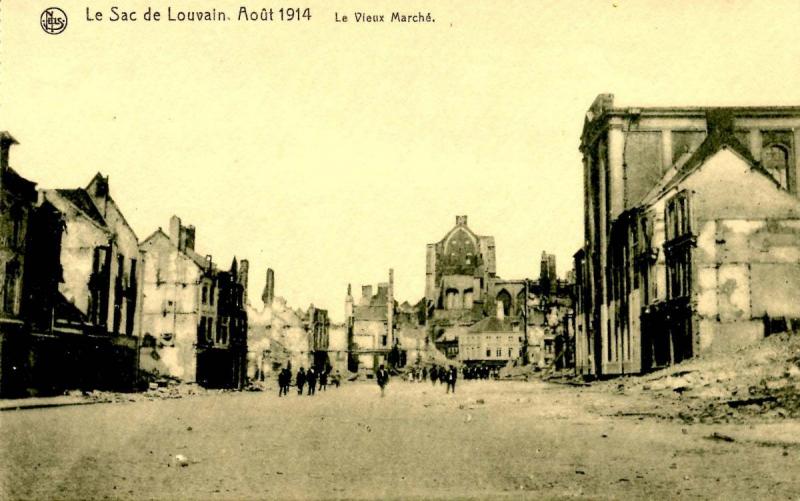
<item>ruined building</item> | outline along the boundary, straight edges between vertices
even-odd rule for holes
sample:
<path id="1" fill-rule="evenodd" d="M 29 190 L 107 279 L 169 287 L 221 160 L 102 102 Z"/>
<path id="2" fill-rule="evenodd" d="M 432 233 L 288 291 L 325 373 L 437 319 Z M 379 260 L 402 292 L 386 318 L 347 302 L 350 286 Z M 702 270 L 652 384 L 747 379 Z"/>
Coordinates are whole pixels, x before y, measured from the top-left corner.
<path id="1" fill-rule="evenodd" d="M 246 352 L 247 318 L 245 300 L 248 269 L 246 259 L 239 265 L 234 258 L 230 271 L 219 271 L 209 255 L 201 255 L 195 251 L 195 227 L 183 225 L 179 217 L 170 218 L 169 235 L 159 228 L 142 243 L 141 248 L 145 255 L 142 325 L 143 342 L 141 360 L 142 371 L 155 375 L 164 375 L 213 387 L 242 387 L 246 376 Z"/>
<path id="2" fill-rule="evenodd" d="M 390 353 L 396 345 L 395 331 L 396 327 L 396 303 L 393 290 L 393 270 L 389 269 L 389 282 L 378 284 L 376 293 L 374 295 L 372 285 L 363 285 L 360 301 L 355 302 L 349 285 L 345 305 L 345 320 L 348 330 L 350 353 L 349 369 L 354 372 L 359 370 L 366 371 L 369 375 L 382 364 L 388 365 L 390 361 Z"/>
<path id="3" fill-rule="evenodd" d="M 581 140 L 584 167 L 585 246 L 575 254 L 576 288 L 576 365 L 579 373 L 601 375 L 636 373 L 668 365 L 707 351 L 724 350 L 756 341 L 771 331 L 794 326 L 800 317 L 800 261 L 800 202 L 798 198 L 798 143 L 800 132 L 800 107 L 677 108 L 616 108 L 611 95 L 599 95 L 587 113 Z"/>
<path id="4" fill-rule="evenodd" d="M 248 261 L 243 259 L 239 264 L 234 257 L 229 271 L 216 271 L 214 286 L 217 292 L 216 330 L 204 330 L 205 337 L 198 336 L 197 345 L 197 382 L 205 387 L 218 388 L 243 388 L 247 379 L 247 344 L 248 322 L 246 307 L 246 291 L 249 268 Z"/>
<path id="5" fill-rule="evenodd" d="M 111 196 L 108 179 L 98 172 L 86 188 L 45 190 L 43 197 L 64 215 L 66 227 L 61 246 L 61 263 L 63 274 L 63 281 L 60 285 L 61 294 L 85 317 L 81 322 L 92 326 L 95 333 L 138 338 L 138 308 L 140 304 L 140 270 L 141 258 L 136 235 L 125 219 L 120 209 Z M 57 325 L 73 323 L 70 318 L 56 319 Z"/>
<path id="6" fill-rule="evenodd" d="M 328 353 L 329 347 L 329 335 L 330 323 L 327 310 L 316 308 L 312 303 L 308 309 L 305 316 L 305 323 L 309 338 L 309 342 L 311 363 L 317 370 L 323 370 L 331 366 Z"/>
<path id="7" fill-rule="evenodd" d="M 248 373 L 251 378 L 262 380 L 267 374 L 277 372 L 285 366 L 296 372 L 301 367 L 307 369 L 312 366 L 319 370 L 332 367 L 342 370 L 346 368 L 346 358 L 347 346 L 343 328 L 333 329 L 326 309 L 317 308 L 312 303 L 307 310 L 290 308 L 284 298 L 274 296 L 274 273 L 272 269 L 268 269 L 266 277 L 266 286 L 262 295 L 263 307 L 257 308 L 248 304 L 248 362 L 249 366 Z"/>

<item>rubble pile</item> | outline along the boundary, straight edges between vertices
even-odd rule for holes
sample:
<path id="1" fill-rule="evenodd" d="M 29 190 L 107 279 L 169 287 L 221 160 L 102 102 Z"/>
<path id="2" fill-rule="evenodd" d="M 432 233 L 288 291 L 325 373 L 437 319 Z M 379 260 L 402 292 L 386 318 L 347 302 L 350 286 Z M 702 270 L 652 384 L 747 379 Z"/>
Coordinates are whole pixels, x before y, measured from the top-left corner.
<path id="1" fill-rule="evenodd" d="M 787 332 L 770 336 L 757 344 L 729 352 L 705 355 L 642 377 L 611 381 L 606 384 L 624 394 L 637 393 L 649 396 L 662 402 L 665 407 L 672 407 L 675 412 L 664 414 L 688 421 L 712 422 L 735 421 L 741 418 L 757 416 L 771 418 L 800 417 L 800 333 Z"/>
<path id="2" fill-rule="evenodd" d="M 191 396 L 233 391 L 237 390 L 207 389 L 194 383 L 185 383 L 172 379 L 163 379 L 148 383 L 147 389 L 141 392 L 134 393 L 94 390 L 89 391 L 75 390 L 66 391 L 66 395 L 82 397 L 97 403 L 110 403 L 133 402 L 173 399 L 178 399 Z"/>
<path id="3" fill-rule="evenodd" d="M 509 364 L 499 370 L 499 379 L 504 380 L 521 380 L 526 381 L 533 377 L 536 367 L 532 365 L 525 365 Z"/>

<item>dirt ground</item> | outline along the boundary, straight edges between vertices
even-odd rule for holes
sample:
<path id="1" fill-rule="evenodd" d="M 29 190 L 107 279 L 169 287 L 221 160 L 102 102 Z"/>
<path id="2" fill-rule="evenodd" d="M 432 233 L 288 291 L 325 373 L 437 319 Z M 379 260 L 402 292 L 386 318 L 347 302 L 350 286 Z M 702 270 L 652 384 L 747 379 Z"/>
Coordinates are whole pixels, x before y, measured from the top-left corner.
<path id="1" fill-rule="evenodd" d="M 309 397 L 278 398 L 277 392 L 210 393 L 179 398 L 0 412 L 0 496 L 4 499 L 223 499 L 366 498 L 725 499 L 798 499 L 800 490 L 800 421 L 789 418 L 713 424 L 649 417 L 643 411 L 653 399 L 611 392 L 599 387 L 579 388 L 539 382 L 460 381 L 456 395 L 447 395 L 443 386 L 392 380 L 384 399 L 373 382 L 353 383 Z"/>

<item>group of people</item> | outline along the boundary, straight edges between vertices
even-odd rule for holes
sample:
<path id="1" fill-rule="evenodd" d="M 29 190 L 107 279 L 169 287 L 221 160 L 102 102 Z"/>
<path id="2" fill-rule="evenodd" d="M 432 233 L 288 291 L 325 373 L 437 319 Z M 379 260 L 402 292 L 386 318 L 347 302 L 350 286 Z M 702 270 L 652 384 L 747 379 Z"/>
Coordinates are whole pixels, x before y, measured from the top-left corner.
<path id="1" fill-rule="evenodd" d="M 498 379 L 499 375 L 499 372 L 497 368 L 491 368 L 487 366 L 483 365 L 477 365 L 475 366 L 465 367 L 463 370 L 464 379 Z"/>
<path id="2" fill-rule="evenodd" d="M 421 382 L 429 379 L 433 383 L 448 384 L 449 390 L 455 391 L 455 381 L 457 380 L 458 370 L 451 365 L 449 368 L 437 366 L 430 367 L 413 367 L 407 373 L 408 380 L 412 382 L 416 381 Z M 482 379 L 497 379 L 499 375 L 498 369 L 489 367 L 484 365 L 462 367 L 461 371 L 462 375 L 465 380 Z"/>
<path id="3" fill-rule="evenodd" d="M 414 381 L 423 382 L 429 378 L 432 384 L 436 384 L 436 382 L 447 385 L 447 392 L 455 392 L 455 387 L 458 376 L 458 370 L 452 364 L 448 367 L 432 366 L 430 370 L 426 367 L 418 368 L 420 367 L 411 368 L 408 373 L 409 380 Z"/>
<path id="4" fill-rule="evenodd" d="M 337 387 L 341 384 L 341 376 L 338 369 L 331 375 L 332 369 L 329 365 L 322 369 L 318 369 L 312 366 L 307 371 L 303 366 L 299 369 L 294 378 L 294 382 L 298 395 L 303 395 L 304 389 L 307 391 L 306 395 L 310 396 L 315 395 L 317 390 L 326 391 L 329 380 Z M 448 367 L 440 366 L 410 368 L 407 375 L 411 381 L 417 381 L 421 382 L 430 379 L 432 384 L 440 383 L 447 386 L 447 393 L 455 392 L 456 383 L 458 378 L 458 369 L 452 365 Z M 464 367 L 462 372 L 464 379 L 486 379 L 495 374 L 490 368 L 482 366 Z M 290 367 L 285 367 L 278 373 L 279 396 L 287 396 L 292 385 L 292 375 Z M 388 370 L 381 364 L 375 373 L 375 378 L 383 397 L 390 378 Z"/>
<path id="5" fill-rule="evenodd" d="M 312 366 L 307 371 L 302 366 L 295 375 L 295 383 L 298 395 L 303 395 L 304 388 L 307 388 L 307 395 L 311 396 L 316 394 L 317 388 L 321 391 L 326 391 L 329 379 L 337 388 L 340 384 L 341 380 L 341 376 L 338 369 L 331 375 L 332 368 L 328 365 L 322 369 L 318 370 Z M 278 376 L 279 392 L 279 396 L 287 396 L 292 383 L 292 375 L 289 367 L 284 367 L 280 372 Z"/>

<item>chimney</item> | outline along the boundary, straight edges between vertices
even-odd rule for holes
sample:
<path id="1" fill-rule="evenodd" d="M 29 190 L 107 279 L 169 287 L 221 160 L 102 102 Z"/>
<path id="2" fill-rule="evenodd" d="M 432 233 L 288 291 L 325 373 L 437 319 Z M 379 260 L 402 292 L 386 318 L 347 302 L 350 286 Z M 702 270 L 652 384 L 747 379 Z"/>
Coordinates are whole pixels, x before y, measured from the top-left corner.
<path id="1" fill-rule="evenodd" d="M 347 295 L 345 301 L 345 319 L 347 320 L 353 316 L 353 301 L 351 284 L 348 284 Z"/>
<path id="2" fill-rule="evenodd" d="M 728 109 L 710 109 L 706 111 L 706 123 L 708 136 L 722 137 L 723 136 L 732 136 L 734 132 L 734 121 L 733 112 Z"/>
<path id="3" fill-rule="evenodd" d="M 2 131 L 0 134 L 0 173 L 4 172 L 9 166 L 9 155 L 10 147 L 19 143 L 6 131 Z"/>
<path id="4" fill-rule="evenodd" d="M 174 215 L 170 218 L 169 231 L 169 238 L 172 243 L 181 250 L 183 250 L 181 247 L 180 237 L 181 229 L 181 220 L 178 216 Z"/>
<path id="5" fill-rule="evenodd" d="M 264 305 L 268 307 L 272 305 L 274 298 L 274 287 L 275 283 L 274 272 L 271 268 L 268 268 L 266 274 L 266 281 L 264 290 L 262 294 L 262 300 Z"/>
<path id="6" fill-rule="evenodd" d="M 243 304 L 247 306 L 248 273 L 249 275 L 249 260 L 243 259 L 240 263 L 238 273 L 237 282 L 243 286 Z"/>
<path id="7" fill-rule="evenodd" d="M 195 227 L 190 225 L 191 226 L 181 227 L 180 233 L 182 244 L 182 249 L 187 249 L 194 250 L 195 246 Z"/>
<path id="8" fill-rule="evenodd" d="M 372 297 L 372 285 L 362 285 L 362 300 L 364 300 L 368 302 Z"/>
<path id="9" fill-rule="evenodd" d="M 98 203 L 97 199 L 107 200 L 109 195 L 109 176 L 104 176 L 98 171 L 87 186 L 86 190 L 93 199 L 94 197 L 96 205 Z M 105 205 L 103 208 L 103 215 L 105 215 Z"/>
<path id="10" fill-rule="evenodd" d="M 462 215 L 460 216 L 456 216 L 456 225 L 459 226 L 466 226 L 467 224 L 467 215 Z"/>

